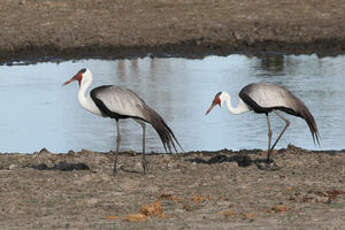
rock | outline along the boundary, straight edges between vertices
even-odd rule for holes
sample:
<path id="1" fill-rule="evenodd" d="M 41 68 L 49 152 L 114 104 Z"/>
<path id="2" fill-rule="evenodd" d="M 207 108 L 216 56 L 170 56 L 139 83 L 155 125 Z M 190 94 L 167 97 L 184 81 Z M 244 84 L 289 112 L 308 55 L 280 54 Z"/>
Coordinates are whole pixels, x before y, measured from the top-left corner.
<path id="1" fill-rule="evenodd" d="M 134 167 L 134 170 L 140 172 L 144 171 L 143 170 L 142 162 L 140 161 L 136 162 L 136 163 Z"/>
<path id="2" fill-rule="evenodd" d="M 92 199 L 87 200 L 87 203 L 89 206 L 93 206 L 99 202 L 99 199 L 94 198 L 90 198 Z"/>
<path id="3" fill-rule="evenodd" d="M 15 164 L 10 164 L 12 165 L 9 165 L 8 169 L 11 170 L 18 168 L 19 167 Z"/>
<path id="4" fill-rule="evenodd" d="M 169 162 L 167 165 L 168 169 L 170 169 L 177 168 L 177 164 L 178 166 L 177 162 L 173 161 Z"/>

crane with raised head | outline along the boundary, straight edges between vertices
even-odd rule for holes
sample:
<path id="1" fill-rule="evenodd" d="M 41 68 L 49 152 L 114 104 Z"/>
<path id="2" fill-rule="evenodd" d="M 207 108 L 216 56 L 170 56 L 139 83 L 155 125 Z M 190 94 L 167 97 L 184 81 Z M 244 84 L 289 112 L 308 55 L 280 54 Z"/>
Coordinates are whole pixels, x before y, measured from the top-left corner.
<path id="1" fill-rule="evenodd" d="M 231 96 L 225 91 L 217 93 L 211 105 L 206 112 L 206 115 L 218 104 L 221 108 L 224 103 L 231 114 L 240 114 L 252 111 L 256 113 L 262 113 L 266 115 L 268 130 L 268 145 L 267 162 L 271 162 L 271 153 L 274 148 L 290 124 L 289 120 L 282 116 L 278 111 L 279 110 L 304 119 L 309 127 L 314 143 L 316 142 L 320 145 L 320 137 L 317 125 L 314 118 L 305 104 L 299 98 L 294 95 L 286 88 L 282 86 L 270 83 L 253 83 L 246 86 L 239 92 L 238 103 L 236 107 L 233 107 L 231 103 Z M 285 122 L 285 126 L 271 147 L 272 131 L 269 115 L 270 112 L 274 112 L 280 118 Z"/>
<path id="2" fill-rule="evenodd" d="M 79 102 L 83 108 L 92 113 L 100 116 L 115 119 L 117 132 L 115 157 L 114 162 L 113 174 L 117 174 L 117 162 L 121 139 L 119 121 L 122 119 L 132 118 L 142 126 L 142 163 L 144 175 L 146 171 L 145 148 L 145 137 L 146 123 L 151 124 L 153 128 L 157 131 L 165 150 L 171 152 L 173 148 L 177 153 L 177 145 L 183 150 L 183 149 L 177 140 L 173 132 L 159 114 L 145 103 L 136 93 L 129 89 L 113 85 L 105 85 L 94 88 L 88 94 L 88 89 L 92 83 L 93 77 L 92 73 L 88 68 L 83 68 L 74 75 L 70 80 L 66 81 L 63 85 L 66 85 L 76 80 L 80 86 L 78 94 L 78 98 Z"/>

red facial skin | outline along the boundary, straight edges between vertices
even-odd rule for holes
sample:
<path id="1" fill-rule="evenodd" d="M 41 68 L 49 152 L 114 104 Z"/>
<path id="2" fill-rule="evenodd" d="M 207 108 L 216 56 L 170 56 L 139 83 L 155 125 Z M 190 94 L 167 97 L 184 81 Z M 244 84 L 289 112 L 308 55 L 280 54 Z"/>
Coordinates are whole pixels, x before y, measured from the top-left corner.
<path id="1" fill-rule="evenodd" d="M 218 96 L 214 99 L 213 104 L 219 104 L 217 105 L 221 106 L 221 101 L 219 97 L 220 96 Z"/>
<path id="2" fill-rule="evenodd" d="M 83 76 L 81 72 L 80 72 L 76 75 L 75 76 L 75 77 L 78 82 L 79 86 L 81 85 L 81 81 Z"/>
<path id="3" fill-rule="evenodd" d="M 82 72 L 79 72 L 75 75 L 69 80 L 64 83 L 63 86 L 68 84 L 72 82 L 73 81 L 77 80 L 80 87 L 83 75 Z"/>
<path id="4" fill-rule="evenodd" d="M 211 105 L 206 112 L 205 116 L 206 115 L 218 104 L 221 108 L 221 98 L 220 100 L 219 96 L 216 96 Z"/>

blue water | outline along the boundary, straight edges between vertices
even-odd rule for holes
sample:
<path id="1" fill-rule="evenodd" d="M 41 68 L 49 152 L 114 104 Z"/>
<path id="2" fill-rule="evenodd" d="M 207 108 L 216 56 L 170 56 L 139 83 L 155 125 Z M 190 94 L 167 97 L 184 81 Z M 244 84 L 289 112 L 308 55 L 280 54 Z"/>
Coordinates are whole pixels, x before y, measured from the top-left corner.
<path id="1" fill-rule="evenodd" d="M 206 117 L 205 112 L 217 92 L 224 90 L 232 95 L 233 104 L 237 103 L 236 97 L 243 86 L 252 82 L 272 82 L 284 85 L 304 101 L 314 116 L 319 126 L 322 142 L 320 147 L 314 145 L 306 123 L 301 119 L 288 115 L 284 116 L 291 120 L 291 125 L 286 132 L 277 147 L 282 149 L 290 143 L 304 148 L 318 150 L 345 149 L 345 135 L 343 131 L 345 123 L 345 78 L 344 74 L 345 56 L 319 58 L 315 55 L 286 56 L 280 55 L 267 55 L 260 58 L 241 55 L 231 55 L 227 57 L 212 56 L 199 60 L 176 58 L 146 58 L 134 60 L 91 60 L 69 61 L 58 63 L 41 63 L 33 65 L 0 66 L 0 104 L 1 108 L 0 123 L 0 152 L 34 152 L 44 147 L 53 152 L 66 152 L 70 150 L 78 151 L 85 148 L 94 151 L 109 151 L 115 148 L 116 129 L 114 121 L 96 116 L 85 111 L 79 104 L 77 98 L 78 86 L 76 82 L 62 88 L 61 84 L 82 68 L 87 66 L 94 74 L 94 83 L 92 87 L 104 84 L 115 84 L 132 89 L 165 118 L 186 151 L 197 150 L 218 150 L 224 148 L 235 149 L 267 148 L 267 127 L 265 115 L 250 113 L 239 115 L 231 115 L 226 109 L 217 107 Z M 135 121 L 127 120 L 121 122 L 122 145 L 121 150 L 141 151 L 141 128 Z M 157 134 L 150 126 L 147 133 L 147 151 L 164 152 Z M 278 117 L 272 114 L 271 118 L 274 138 L 285 125 Z"/>

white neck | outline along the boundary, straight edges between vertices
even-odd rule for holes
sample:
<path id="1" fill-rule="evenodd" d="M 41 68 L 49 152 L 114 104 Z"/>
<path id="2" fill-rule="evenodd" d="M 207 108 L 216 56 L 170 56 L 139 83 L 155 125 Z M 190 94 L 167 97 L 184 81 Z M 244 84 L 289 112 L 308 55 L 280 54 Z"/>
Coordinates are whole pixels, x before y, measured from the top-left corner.
<path id="1" fill-rule="evenodd" d="M 235 114 L 241 114 L 247 112 L 251 110 L 243 101 L 241 98 L 238 98 L 238 102 L 237 107 L 233 107 L 231 103 L 231 97 L 228 93 L 224 92 L 223 92 L 221 96 L 222 97 L 222 101 L 225 101 L 226 105 L 227 108 L 230 113 Z"/>
<path id="2" fill-rule="evenodd" d="M 88 69 L 83 75 L 83 76 L 78 94 L 78 98 L 79 102 L 83 108 L 92 113 L 98 115 L 102 116 L 102 114 L 91 98 L 89 94 L 87 92 L 92 82 L 92 74 Z"/>

